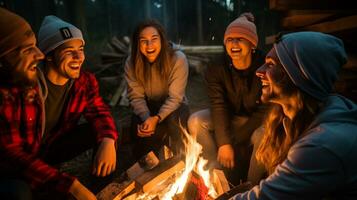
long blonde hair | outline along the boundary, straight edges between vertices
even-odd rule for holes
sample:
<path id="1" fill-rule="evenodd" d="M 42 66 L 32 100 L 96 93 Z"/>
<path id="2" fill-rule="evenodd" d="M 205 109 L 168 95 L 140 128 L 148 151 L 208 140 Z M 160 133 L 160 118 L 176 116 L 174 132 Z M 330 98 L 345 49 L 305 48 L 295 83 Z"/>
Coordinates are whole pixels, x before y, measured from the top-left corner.
<path id="1" fill-rule="evenodd" d="M 140 51 L 140 34 L 144 29 L 148 27 L 152 27 L 156 29 L 160 36 L 161 44 L 161 50 L 158 56 L 155 61 L 158 67 L 161 77 L 160 77 L 162 81 L 167 81 L 170 71 L 171 67 L 171 62 L 173 55 L 173 50 L 169 43 L 169 42 L 166 36 L 165 31 L 162 25 L 156 20 L 151 19 L 141 22 L 136 28 L 132 36 L 131 63 L 134 67 L 135 77 L 136 75 L 137 80 L 143 84 L 145 84 L 149 77 L 151 76 L 150 71 L 150 64 L 145 57 Z"/>
<path id="2" fill-rule="evenodd" d="M 276 166 L 282 163 L 287 157 L 288 152 L 292 145 L 299 139 L 306 134 L 306 130 L 314 118 L 318 110 L 320 102 L 314 98 L 298 89 L 286 75 L 284 79 L 279 83 L 283 86 L 283 91 L 289 91 L 289 96 L 294 101 L 298 111 L 295 114 L 293 119 L 290 119 L 285 116 L 281 105 L 277 104 L 272 105 L 270 112 L 264 123 L 265 125 L 265 132 L 261 143 L 257 151 L 256 156 L 257 160 L 263 163 L 270 174 L 275 170 Z"/>

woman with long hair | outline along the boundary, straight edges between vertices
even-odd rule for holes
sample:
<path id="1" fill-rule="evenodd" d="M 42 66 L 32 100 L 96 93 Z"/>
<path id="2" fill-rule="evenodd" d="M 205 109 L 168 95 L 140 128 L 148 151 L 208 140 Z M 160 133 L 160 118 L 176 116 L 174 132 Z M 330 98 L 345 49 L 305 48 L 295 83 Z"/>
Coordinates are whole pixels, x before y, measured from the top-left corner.
<path id="1" fill-rule="evenodd" d="M 168 144 L 176 154 L 182 144 L 181 133 L 181 126 L 186 128 L 187 119 L 189 114 L 185 92 L 188 75 L 188 63 L 185 55 L 169 42 L 165 34 L 164 28 L 155 20 L 148 20 L 139 24 L 136 28 L 133 34 L 132 39 L 131 56 L 126 60 L 125 71 L 125 76 L 128 87 L 128 97 L 134 113 L 131 126 L 132 138 L 136 143 L 134 151 L 135 157 L 140 157 L 152 150 L 157 151 L 161 148 L 163 144 Z"/>
<path id="2" fill-rule="evenodd" d="M 237 195 L 231 199 L 322 199 L 326 198 L 333 199 L 357 199 L 357 189 L 357 106 L 345 97 L 332 93 L 333 84 L 337 78 L 338 72 L 345 63 L 347 58 L 343 43 L 340 39 L 330 35 L 316 32 L 298 32 L 282 36 L 266 56 L 265 64 L 258 69 L 256 73 L 261 80 L 263 85 L 261 100 L 265 102 L 270 102 L 274 105 L 265 123 L 265 131 L 262 142 L 257 152 L 257 159 L 264 163 L 270 175 L 251 190 Z"/>

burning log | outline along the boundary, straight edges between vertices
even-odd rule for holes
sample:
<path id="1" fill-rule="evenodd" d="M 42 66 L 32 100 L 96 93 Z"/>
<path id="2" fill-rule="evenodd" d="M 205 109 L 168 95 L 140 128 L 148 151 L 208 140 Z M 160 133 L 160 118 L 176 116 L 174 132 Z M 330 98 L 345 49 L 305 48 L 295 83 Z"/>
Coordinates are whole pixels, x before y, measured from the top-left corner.
<path id="1" fill-rule="evenodd" d="M 146 155 L 142 157 L 142 158 L 126 171 L 126 173 L 129 179 L 132 180 L 136 179 L 139 176 L 145 173 L 145 171 L 152 169 L 159 164 L 159 161 L 155 154 L 151 151 Z"/>
<path id="2" fill-rule="evenodd" d="M 156 200 L 165 199 L 184 200 L 188 199 L 197 200 L 202 200 L 213 199 L 230 189 L 228 183 L 222 171 L 218 170 L 208 171 L 203 169 L 207 162 L 200 155 L 202 148 L 196 141 L 195 138 L 191 137 L 188 133 L 184 132 L 187 140 L 185 140 L 185 162 L 181 160 L 181 157 L 173 157 L 162 161 L 158 164 L 155 162 L 156 167 L 149 169 L 147 168 L 143 170 L 143 165 L 138 164 L 134 169 L 129 169 L 127 174 L 133 174 L 126 176 L 133 178 L 135 183 L 135 190 L 131 185 L 128 189 L 124 188 L 125 191 L 116 192 L 118 195 L 110 199 L 141 200 Z M 107 190 L 109 194 L 111 189 L 112 191 L 114 186 L 110 186 Z M 149 161 L 144 159 L 145 163 Z M 141 174 L 138 177 L 137 174 Z M 132 191 L 128 194 L 131 189 Z"/>
<path id="3" fill-rule="evenodd" d="M 156 186 L 160 183 L 166 180 L 178 172 L 182 171 L 185 167 L 185 163 L 181 160 L 176 157 L 174 157 L 163 162 L 152 170 L 148 171 L 141 176 L 139 177 L 135 180 L 137 185 L 136 186 L 140 188 L 142 192 L 146 193 L 151 191 Z"/>
<path id="4" fill-rule="evenodd" d="M 187 184 L 186 185 L 186 190 L 182 196 L 184 196 L 184 199 L 181 200 L 184 200 L 188 199 L 197 200 L 205 200 L 208 195 L 208 189 L 203 180 L 201 176 L 193 171 Z"/>
<path id="5" fill-rule="evenodd" d="M 230 188 L 227 180 L 225 176 L 223 171 L 222 170 L 214 169 L 212 171 L 212 181 L 214 184 L 214 186 L 218 195 L 220 195 L 228 191 L 229 191 Z"/>

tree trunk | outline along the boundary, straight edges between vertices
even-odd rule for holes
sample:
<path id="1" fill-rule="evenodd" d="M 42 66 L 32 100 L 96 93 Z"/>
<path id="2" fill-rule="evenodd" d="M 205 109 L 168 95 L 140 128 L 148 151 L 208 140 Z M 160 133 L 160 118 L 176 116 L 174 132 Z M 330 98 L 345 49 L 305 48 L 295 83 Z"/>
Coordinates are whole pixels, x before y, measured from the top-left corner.
<path id="1" fill-rule="evenodd" d="M 197 10 L 197 21 L 198 37 L 198 42 L 201 46 L 203 42 L 203 35 L 202 18 L 202 0 L 198 0 L 195 2 L 197 2 L 196 6 Z"/>
<path id="2" fill-rule="evenodd" d="M 145 0 L 145 14 L 146 18 L 151 18 L 151 0 Z"/>

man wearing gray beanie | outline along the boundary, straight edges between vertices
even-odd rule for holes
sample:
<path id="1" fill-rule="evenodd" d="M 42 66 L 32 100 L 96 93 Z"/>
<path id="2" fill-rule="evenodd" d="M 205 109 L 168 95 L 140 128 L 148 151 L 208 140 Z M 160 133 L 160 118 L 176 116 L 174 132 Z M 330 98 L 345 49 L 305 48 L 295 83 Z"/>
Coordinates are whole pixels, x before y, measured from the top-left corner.
<path id="1" fill-rule="evenodd" d="M 357 199 L 357 107 L 353 102 L 342 96 L 332 93 L 334 83 L 342 66 L 346 63 L 346 54 L 342 41 L 331 35 L 315 32 L 297 32 L 282 36 L 267 55 L 265 64 L 258 69 L 256 73 L 261 80 L 263 85 L 261 98 L 263 102 L 270 102 L 274 105 L 268 117 L 265 121 L 266 131 L 262 142 L 256 154 L 258 160 L 263 162 L 271 175 L 249 191 L 238 194 L 231 198 L 236 200 L 249 199 Z"/>
<path id="2" fill-rule="evenodd" d="M 45 106 L 45 129 L 42 139 L 43 149 L 42 154 L 44 161 L 52 165 L 58 164 L 71 159 L 90 148 L 97 149 L 94 158 L 92 173 L 97 176 L 103 177 L 108 175 L 114 171 L 116 164 L 116 142 L 118 135 L 115 124 L 110 112 L 110 108 L 106 105 L 100 95 L 97 81 L 94 75 L 88 72 L 81 70 L 85 57 L 84 52 L 84 40 L 81 31 L 71 24 L 62 20 L 55 16 L 48 16 L 44 18 L 38 34 L 38 46 L 45 55 L 45 59 L 43 68 L 40 74 L 42 78 L 41 85 L 46 94 L 44 98 Z M 76 199 L 95 199 L 95 196 L 74 177 L 70 182 L 66 183 L 68 192 L 72 194 Z M 79 125 L 79 121 L 82 116 L 89 122 Z"/>

